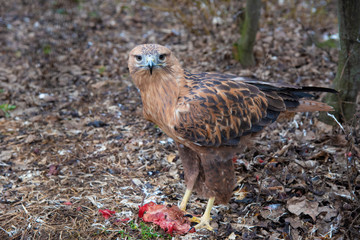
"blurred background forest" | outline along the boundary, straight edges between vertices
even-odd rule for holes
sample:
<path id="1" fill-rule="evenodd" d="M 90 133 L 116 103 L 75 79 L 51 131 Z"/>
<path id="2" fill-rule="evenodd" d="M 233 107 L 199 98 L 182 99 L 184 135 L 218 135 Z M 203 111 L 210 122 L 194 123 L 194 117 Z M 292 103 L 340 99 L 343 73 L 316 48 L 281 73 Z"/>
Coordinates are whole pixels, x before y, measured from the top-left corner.
<path id="1" fill-rule="evenodd" d="M 178 1 L 62 0 L 0 0 L 0 233 L 2 239 L 172 239 L 164 231 L 137 218 L 138 206 L 150 201 L 178 204 L 185 189 L 181 164 L 174 143 L 156 127 L 143 119 L 140 96 L 131 81 L 127 68 L 128 51 L 140 43 L 157 43 L 169 47 L 175 54 L 184 68 L 192 72 L 217 71 L 252 77 L 267 81 L 330 87 L 337 71 L 339 44 L 336 0 L 266 0 L 262 1 L 260 20 L 254 48 L 255 66 L 244 68 L 235 58 L 236 51 L 235 44 L 241 37 L 239 27 L 244 19 L 245 1 L 182 0 Z M 358 106 L 353 121 L 342 125 L 327 125 L 317 120 L 317 114 L 297 114 L 292 122 L 272 124 L 257 140 L 254 149 L 249 149 L 237 158 L 238 186 L 229 206 L 216 206 L 214 223 L 219 233 L 202 232 L 174 237 L 181 239 L 360 239 L 359 124 L 360 113 Z M 195 198 L 190 202 L 195 213 L 201 214 L 206 202 Z M 98 209 L 110 209 L 117 212 L 108 219 Z"/>

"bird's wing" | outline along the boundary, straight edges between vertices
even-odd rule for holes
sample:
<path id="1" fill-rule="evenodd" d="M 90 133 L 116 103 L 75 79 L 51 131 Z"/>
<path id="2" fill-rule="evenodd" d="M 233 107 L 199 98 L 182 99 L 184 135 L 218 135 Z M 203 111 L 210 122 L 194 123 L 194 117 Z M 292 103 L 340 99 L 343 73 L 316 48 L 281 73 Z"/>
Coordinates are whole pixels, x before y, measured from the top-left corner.
<path id="1" fill-rule="evenodd" d="M 241 137 L 251 132 L 255 132 L 261 130 L 262 126 L 256 125 L 269 118 L 269 123 L 278 116 L 272 116 L 267 112 L 268 106 L 268 100 L 265 94 L 255 86 L 246 83 L 233 80 L 234 76 L 224 74 L 210 73 L 192 74 L 185 72 L 186 83 L 181 91 L 182 94 L 178 100 L 178 104 L 175 110 L 175 120 L 174 129 L 179 137 L 190 141 L 201 146 L 231 146 L 238 145 Z M 274 95 L 274 106 L 277 106 L 278 110 L 284 110 L 285 106 L 282 100 L 278 97 Z"/>
<path id="2" fill-rule="evenodd" d="M 310 100 L 302 100 L 303 97 L 313 97 L 308 92 L 316 91 L 325 92 L 336 92 L 335 90 L 326 88 L 292 86 L 288 84 L 262 82 L 247 78 L 239 78 L 234 75 L 214 73 L 209 73 L 191 74 L 185 71 L 185 83 L 180 90 L 180 94 L 174 115 L 174 130 L 179 139 L 185 139 L 192 142 L 197 145 L 213 147 L 238 145 L 242 136 L 258 132 L 268 125 L 276 120 L 281 112 L 288 111 L 332 111 L 331 107 L 323 103 Z"/>

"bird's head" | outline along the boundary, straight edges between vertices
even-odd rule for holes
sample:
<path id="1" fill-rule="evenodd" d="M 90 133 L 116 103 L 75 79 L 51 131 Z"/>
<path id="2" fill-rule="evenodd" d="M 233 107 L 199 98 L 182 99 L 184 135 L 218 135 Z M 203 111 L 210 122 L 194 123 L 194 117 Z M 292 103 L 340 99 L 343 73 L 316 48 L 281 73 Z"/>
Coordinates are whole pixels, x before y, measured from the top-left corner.
<path id="1" fill-rule="evenodd" d="M 156 44 L 143 44 L 145 45 L 140 45 L 131 50 L 128 61 L 128 65 L 130 73 L 134 81 L 137 81 L 133 78 L 137 76 L 142 77 L 158 78 L 162 74 L 170 74 L 174 72 L 174 66 L 180 67 L 178 61 L 169 49 L 163 46 Z"/>

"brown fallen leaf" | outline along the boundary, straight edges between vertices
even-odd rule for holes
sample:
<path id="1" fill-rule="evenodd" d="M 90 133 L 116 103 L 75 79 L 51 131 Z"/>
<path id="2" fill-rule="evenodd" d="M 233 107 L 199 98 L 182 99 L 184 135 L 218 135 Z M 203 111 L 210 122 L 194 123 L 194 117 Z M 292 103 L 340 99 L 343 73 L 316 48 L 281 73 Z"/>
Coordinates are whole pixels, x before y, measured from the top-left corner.
<path id="1" fill-rule="evenodd" d="M 323 151 L 320 151 L 316 153 L 311 156 L 307 157 L 307 159 L 324 159 L 325 162 L 329 159 L 330 155 L 328 152 L 321 150 Z"/>
<path id="2" fill-rule="evenodd" d="M 260 213 L 261 216 L 266 219 L 269 219 L 275 222 L 278 222 L 281 216 L 283 216 L 285 211 L 284 207 L 280 204 L 271 204 L 269 205 L 264 207 L 264 208 Z"/>
<path id="3" fill-rule="evenodd" d="M 285 218 L 285 221 L 289 223 L 290 223 L 291 227 L 295 229 L 300 228 L 304 225 L 303 224 L 301 220 L 300 221 L 299 217 L 295 217 L 291 216 L 292 217 Z"/>
<path id="4" fill-rule="evenodd" d="M 322 206 L 324 207 L 319 207 L 319 213 L 323 213 L 325 212 L 326 214 L 324 218 L 324 221 L 329 222 L 331 222 L 335 216 L 336 217 L 338 214 L 338 210 L 334 208 L 330 208 L 329 206 Z"/>
<path id="5" fill-rule="evenodd" d="M 235 192 L 234 193 L 235 197 L 236 195 L 236 200 L 241 200 L 245 199 L 245 198 L 249 192 L 247 191 L 246 187 L 243 187 L 241 188 Z"/>
<path id="6" fill-rule="evenodd" d="M 0 154 L 0 161 L 5 161 L 9 160 L 12 156 L 12 154 L 13 152 L 9 150 L 5 150 L 7 151 L 2 151 Z"/>
<path id="7" fill-rule="evenodd" d="M 316 120 L 314 125 L 315 125 L 317 129 L 325 133 L 331 133 L 333 129 L 333 126 L 331 125 L 329 125 L 320 121 Z"/>
<path id="8" fill-rule="evenodd" d="M 169 154 L 167 157 L 167 161 L 170 163 L 172 163 L 176 157 L 176 154 Z"/>
<path id="9" fill-rule="evenodd" d="M 29 143 L 27 144 L 34 142 L 36 140 L 36 136 L 34 135 L 28 135 L 28 136 L 25 141 L 25 143 Z"/>
<path id="10" fill-rule="evenodd" d="M 318 217 L 319 212 L 318 208 L 319 204 L 318 202 L 314 202 L 307 200 L 305 196 L 303 196 L 299 198 L 298 197 L 294 197 L 287 201 L 287 209 L 292 213 L 298 216 L 303 213 L 304 214 L 306 214 L 312 217 L 312 218 L 315 222 L 317 215 Z"/>

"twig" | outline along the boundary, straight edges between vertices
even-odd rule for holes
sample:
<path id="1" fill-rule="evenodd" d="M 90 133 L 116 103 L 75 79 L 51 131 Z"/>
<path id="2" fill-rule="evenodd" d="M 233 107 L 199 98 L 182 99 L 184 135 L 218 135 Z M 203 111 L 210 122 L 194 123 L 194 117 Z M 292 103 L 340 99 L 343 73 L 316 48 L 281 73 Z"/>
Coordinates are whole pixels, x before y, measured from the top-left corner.
<path id="1" fill-rule="evenodd" d="M 346 134 L 346 132 L 344 128 L 336 118 L 333 114 L 331 114 L 328 112 L 327 111 L 327 115 L 332 118 L 333 118 L 336 123 L 338 124 L 345 134 Z"/>
<path id="2" fill-rule="evenodd" d="M 349 232 L 350 230 L 353 226 L 353 225 L 358 218 L 360 217 L 360 213 L 358 213 L 355 218 L 354 218 L 347 231 Z M 355 212 L 360 209 L 360 207 L 357 208 L 357 209 L 352 212 Z"/>

